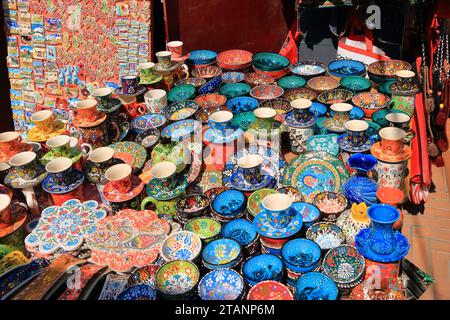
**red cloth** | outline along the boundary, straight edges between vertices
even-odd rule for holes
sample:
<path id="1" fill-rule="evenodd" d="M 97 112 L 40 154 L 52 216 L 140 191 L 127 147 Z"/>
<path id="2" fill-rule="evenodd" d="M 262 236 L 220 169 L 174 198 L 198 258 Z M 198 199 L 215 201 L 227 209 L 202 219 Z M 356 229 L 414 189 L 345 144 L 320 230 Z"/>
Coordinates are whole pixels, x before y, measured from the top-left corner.
<path id="1" fill-rule="evenodd" d="M 298 52 L 299 40 L 301 34 L 302 33 L 297 30 L 297 20 L 295 19 L 291 26 L 285 41 L 279 53 L 279 54 L 284 56 L 289 59 L 289 60 L 291 64 L 295 64 L 298 60 L 299 54 Z"/>

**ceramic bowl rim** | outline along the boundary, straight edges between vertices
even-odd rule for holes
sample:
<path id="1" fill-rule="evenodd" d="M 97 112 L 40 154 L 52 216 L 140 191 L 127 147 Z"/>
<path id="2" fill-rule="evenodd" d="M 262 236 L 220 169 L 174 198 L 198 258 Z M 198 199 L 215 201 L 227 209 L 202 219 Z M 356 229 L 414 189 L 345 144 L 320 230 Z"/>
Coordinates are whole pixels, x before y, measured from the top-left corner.
<path id="1" fill-rule="evenodd" d="M 201 236 L 197 234 L 197 235 L 200 239 L 204 241 L 210 239 L 212 239 L 218 235 L 220 235 L 222 228 L 222 224 L 217 220 L 213 218 L 205 216 L 200 216 L 202 217 L 198 217 L 191 219 L 185 223 L 185 224 L 183 228 L 184 231 L 188 231 L 190 230 L 186 230 L 186 226 L 193 223 L 194 221 L 199 220 L 211 220 L 214 225 L 218 227 L 215 234 L 213 236 L 205 238 L 199 237 Z M 192 231 L 191 231 L 189 232 L 194 232 Z"/>
<path id="2" fill-rule="evenodd" d="M 242 248 L 239 243 L 235 240 L 230 238 L 220 238 L 212 241 L 207 244 L 206 244 L 201 253 L 202 261 L 202 262 L 212 266 L 216 266 L 219 267 L 223 265 L 224 264 L 218 264 L 212 263 L 206 260 L 205 260 L 204 256 L 205 250 L 208 246 L 212 246 L 215 243 L 219 241 L 229 241 L 234 242 L 237 248 L 239 248 L 239 252 L 236 257 L 225 263 L 227 265 L 238 260 L 242 258 Z"/>
<path id="3" fill-rule="evenodd" d="M 242 285 L 242 289 L 240 293 L 237 296 L 235 300 L 239 300 L 239 299 L 243 294 L 245 291 L 245 282 L 243 276 L 237 272 L 237 271 L 230 268 L 226 268 L 222 269 L 221 268 L 217 269 L 214 269 L 209 271 L 199 280 L 197 289 L 199 297 L 201 298 L 201 285 L 204 279 L 212 273 L 219 272 L 224 272 L 224 271 L 233 273 L 237 275 L 240 280 Z"/>
<path id="4" fill-rule="evenodd" d="M 187 261 L 191 262 L 197 258 L 200 254 L 202 251 L 202 242 L 199 236 L 193 232 L 189 231 L 181 230 L 183 231 L 178 231 L 170 234 L 165 238 L 161 245 L 160 252 L 161 257 L 167 262 L 176 261 L 178 260 L 172 260 L 164 254 L 164 248 L 167 247 L 167 243 L 170 238 L 174 238 L 176 236 L 180 234 L 189 234 L 191 235 L 193 239 L 199 243 L 199 247 L 198 252 L 194 252 L 194 253 L 193 257 L 189 260 L 180 260 L 183 261 Z"/>
<path id="5" fill-rule="evenodd" d="M 173 260 L 163 264 L 156 272 L 155 275 L 155 287 L 157 291 L 167 296 L 175 297 L 179 296 L 183 296 L 190 293 L 196 287 L 200 280 L 200 273 L 199 269 L 197 265 L 191 261 L 181 260 Z M 176 294 L 171 294 L 164 291 L 159 287 L 157 279 L 159 274 L 162 273 L 163 267 L 164 267 L 169 264 L 184 264 L 182 263 L 186 263 L 190 265 L 195 271 L 197 276 L 197 280 L 195 284 L 188 290 L 185 292 L 180 293 Z"/>

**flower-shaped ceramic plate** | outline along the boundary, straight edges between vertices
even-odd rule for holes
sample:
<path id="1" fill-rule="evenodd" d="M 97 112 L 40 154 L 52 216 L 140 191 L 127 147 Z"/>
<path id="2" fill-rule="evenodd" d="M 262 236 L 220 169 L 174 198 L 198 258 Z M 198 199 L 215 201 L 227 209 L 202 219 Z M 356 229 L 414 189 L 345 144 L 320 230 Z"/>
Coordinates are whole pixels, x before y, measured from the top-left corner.
<path id="1" fill-rule="evenodd" d="M 214 270 L 206 274 L 202 279 L 199 284 L 199 295 L 202 300 L 237 300 L 242 294 L 244 289 L 244 285 L 242 277 L 235 271 L 231 269 L 221 269 L 217 270 Z"/>
<path id="2" fill-rule="evenodd" d="M 191 261 L 198 257 L 201 251 L 202 247 L 201 240 L 198 235 L 192 232 L 188 231 L 183 231 L 174 233 L 167 237 L 164 241 L 161 247 L 161 255 L 165 261 L 180 260 Z"/>
<path id="3" fill-rule="evenodd" d="M 114 157 L 121 159 L 121 154 L 127 155 L 131 155 L 133 158 L 133 164 L 129 164 L 135 169 L 141 169 L 145 163 L 147 156 L 147 152 L 145 148 L 141 145 L 137 143 L 128 141 L 122 141 L 124 142 L 119 142 L 111 144 L 110 147 L 114 149 L 115 153 Z"/>

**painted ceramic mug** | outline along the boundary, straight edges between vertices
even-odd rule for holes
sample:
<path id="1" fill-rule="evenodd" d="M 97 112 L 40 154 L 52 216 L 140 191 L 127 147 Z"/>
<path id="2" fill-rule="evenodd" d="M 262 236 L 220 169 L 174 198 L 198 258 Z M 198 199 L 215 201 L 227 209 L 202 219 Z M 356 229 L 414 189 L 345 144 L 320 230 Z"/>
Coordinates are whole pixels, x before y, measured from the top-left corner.
<path id="1" fill-rule="evenodd" d="M 54 157 L 68 157 L 70 154 L 71 149 L 70 145 L 71 139 L 69 136 L 65 135 L 60 135 L 51 138 L 47 140 L 46 144 L 47 146 L 53 154 Z"/>
<path id="2" fill-rule="evenodd" d="M 45 169 L 52 177 L 53 182 L 58 185 L 63 186 L 69 186 L 72 182 L 72 161 L 70 158 L 62 157 L 57 157 L 52 160 L 46 165 Z"/>
<path id="3" fill-rule="evenodd" d="M 97 101 L 92 99 L 88 100 L 83 100 L 78 102 L 77 105 L 77 117 L 78 117 L 83 120 L 89 122 L 95 122 L 98 118 L 99 120 L 99 113 L 97 110 Z"/>
<path id="4" fill-rule="evenodd" d="M 39 131 L 46 134 L 50 133 L 54 131 L 54 123 L 56 119 L 55 115 L 49 110 L 43 110 L 35 113 L 31 115 L 30 119 L 35 125 L 38 130 Z"/>
<path id="5" fill-rule="evenodd" d="M 155 54 L 158 60 L 158 62 L 162 67 L 167 69 L 168 68 L 171 66 L 171 61 L 172 53 L 169 51 L 160 51 Z"/>
<path id="6" fill-rule="evenodd" d="M 396 127 L 401 129 L 405 131 L 406 132 L 405 141 L 405 142 L 409 142 L 413 139 L 415 135 L 414 130 L 410 129 L 410 125 L 411 117 L 405 113 L 401 112 L 396 112 L 394 113 L 390 113 L 385 116 L 385 118 L 388 122 L 390 127 Z"/>
<path id="7" fill-rule="evenodd" d="M 181 41 L 172 41 L 167 43 L 167 49 L 171 52 L 173 57 L 176 58 L 178 58 L 182 56 L 183 46 L 183 42 Z"/>
<path id="8" fill-rule="evenodd" d="M 93 149 L 100 147 L 110 144 L 110 139 L 109 137 L 107 125 L 106 126 L 107 121 L 106 121 L 96 126 L 88 128 L 79 128 L 79 130 L 82 140 L 86 145 L 90 145 Z"/>
<path id="9" fill-rule="evenodd" d="M 10 225 L 11 215 L 11 211 L 10 207 L 11 203 L 11 197 L 8 195 L 4 194 L 0 194 L 0 229 L 4 228 Z"/>
<path id="10" fill-rule="evenodd" d="M 233 113 L 229 111 L 219 111 L 211 114 L 208 121 L 208 125 L 213 129 L 218 131 L 225 132 L 226 130 L 231 128 L 231 122 L 233 118 Z"/>
<path id="11" fill-rule="evenodd" d="M 101 147 L 96 149 L 89 153 L 88 160 L 85 167 L 88 176 L 96 176 L 96 180 L 104 184 L 107 182 L 105 175 L 106 170 L 108 169 L 116 163 L 114 156 L 115 152 L 113 148 L 109 147 Z"/>
<path id="12" fill-rule="evenodd" d="M 404 140 L 406 135 L 405 131 L 399 128 L 393 127 L 382 128 L 378 133 L 381 141 L 381 148 L 384 153 L 390 155 L 396 155 L 403 151 L 404 144 Z"/>
<path id="13" fill-rule="evenodd" d="M 407 114 L 411 117 L 413 116 L 415 109 L 415 96 L 404 96 L 396 95 L 391 98 L 391 99 L 389 103 L 389 107 L 393 110 L 397 110 L 403 112 Z"/>
<path id="14" fill-rule="evenodd" d="M 291 106 L 293 109 L 293 115 L 296 121 L 300 123 L 306 123 L 312 119 L 313 115 L 310 111 L 311 105 L 312 107 L 312 103 L 310 100 L 301 98 L 302 99 L 296 99 L 292 101 L 291 102 Z"/>
<path id="15" fill-rule="evenodd" d="M 136 93 L 138 89 L 140 80 L 141 79 L 137 76 L 131 75 L 126 75 L 121 77 L 122 91 L 123 94 L 129 94 L 131 95 Z"/>
<path id="16" fill-rule="evenodd" d="M 150 175 L 159 182 L 162 188 L 169 191 L 175 189 L 177 185 L 176 170 L 176 166 L 173 162 L 163 161 L 156 164 L 152 167 L 150 171 Z"/>
<path id="17" fill-rule="evenodd" d="M 92 95 L 98 103 L 102 108 L 107 110 L 112 108 L 114 105 L 113 98 L 112 100 L 113 89 L 108 87 L 104 87 L 102 88 L 98 88 L 93 91 Z"/>
<path id="18" fill-rule="evenodd" d="M 8 132 L 4 132 L 0 134 L 0 159 L 3 159 L 7 161 L 9 159 L 13 156 L 21 151 L 23 147 L 22 140 L 22 136 L 21 138 L 20 133 L 14 131 L 10 131 Z"/>
<path id="19" fill-rule="evenodd" d="M 350 113 L 353 107 L 351 104 L 345 103 L 337 103 L 332 105 L 331 104 L 330 108 L 333 112 L 333 120 L 334 124 L 338 127 L 343 127 L 345 122 L 349 121 L 350 119 Z"/>
<path id="20" fill-rule="evenodd" d="M 157 89 L 153 89 L 155 90 L 149 90 L 149 91 L 145 93 L 144 98 L 145 103 L 147 107 L 147 111 L 150 113 L 161 113 L 161 109 L 162 110 L 167 107 L 167 94 L 165 90 Z"/>
<path id="21" fill-rule="evenodd" d="M 379 188 L 384 187 L 393 187 L 401 189 L 403 185 L 404 178 L 407 165 L 407 161 L 396 163 L 389 163 L 379 160 L 375 168 L 378 177 L 377 182 Z"/>
<path id="22" fill-rule="evenodd" d="M 275 120 L 276 114 L 276 110 L 272 108 L 262 107 L 254 110 L 254 115 L 256 119 L 256 120 L 255 124 L 258 129 L 269 130 L 273 128 L 273 124 Z"/>
<path id="23" fill-rule="evenodd" d="M 156 78 L 157 75 L 154 73 L 153 69 L 155 65 L 155 63 L 151 62 L 145 62 L 147 63 L 143 63 L 138 66 L 140 73 L 141 79 L 149 80 L 150 81 Z"/>
<path id="24" fill-rule="evenodd" d="M 396 71 L 397 81 L 397 88 L 404 91 L 407 91 L 412 89 L 414 85 L 414 79 L 416 74 L 412 71 L 408 70 L 401 70 L 397 72 Z"/>
<path id="25" fill-rule="evenodd" d="M 258 183 L 262 180 L 261 169 L 262 169 L 263 157 L 258 154 L 251 154 L 243 156 L 237 160 L 237 164 L 242 171 L 245 180 L 252 183 Z"/>
<path id="26" fill-rule="evenodd" d="M 314 131 L 313 126 L 308 127 L 304 128 L 299 128 L 291 126 L 288 126 L 289 138 L 291 146 L 291 151 L 294 153 L 299 154 L 307 151 L 307 140 L 314 135 Z"/>
<path id="27" fill-rule="evenodd" d="M 268 222 L 276 228 L 282 228 L 286 226 L 291 220 L 290 210 L 292 203 L 292 198 L 286 194 L 276 193 L 267 196 L 261 200 L 261 208 L 266 211 L 267 217 Z"/>
<path id="28" fill-rule="evenodd" d="M 165 214 L 175 216 L 177 211 L 176 210 L 176 204 L 179 200 L 181 196 L 178 197 L 174 199 L 163 201 L 158 200 L 152 197 L 147 197 L 142 200 L 141 205 L 141 210 L 146 210 L 146 208 L 149 204 L 153 204 L 155 207 L 156 212 L 159 214 Z"/>
<path id="29" fill-rule="evenodd" d="M 127 164 L 118 164 L 109 168 L 105 173 L 105 177 L 111 184 L 113 188 L 121 193 L 126 193 L 130 191 L 132 187 L 132 171 L 133 171 L 131 166 Z"/>
<path id="30" fill-rule="evenodd" d="M 366 121 L 362 120 L 352 120 L 345 122 L 344 126 L 346 130 L 348 139 L 352 145 L 358 147 L 364 145 L 368 138 L 367 131 L 369 127 L 368 123 Z"/>
<path id="31" fill-rule="evenodd" d="M 38 175 L 40 170 L 42 170 L 42 167 L 38 161 L 36 153 L 29 151 L 31 152 L 23 152 L 19 153 L 12 157 L 9 161 L 9 165 L 15 168 L 17 175 L 23 179 L 30 180 L 34 178 Z"/>

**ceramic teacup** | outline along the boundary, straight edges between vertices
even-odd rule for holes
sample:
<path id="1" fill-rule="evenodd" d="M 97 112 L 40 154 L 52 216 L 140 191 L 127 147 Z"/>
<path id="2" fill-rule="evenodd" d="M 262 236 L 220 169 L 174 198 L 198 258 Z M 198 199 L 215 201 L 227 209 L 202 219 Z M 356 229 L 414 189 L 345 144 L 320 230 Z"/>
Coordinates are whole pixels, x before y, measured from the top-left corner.
<path id="1" fill-rule="evenodd" d="M 385 116 L 385 118 L 388 122 L 391 127 L 395 127 L 400 128 L 406 131 L 409 130 L 409 126 L 411 119 L 411 117 L 405 113 L 399 112 L 395 112 L 397 113 L 390 113 Z"/>
<path id="2" fill-rule="evenodd" d="M 183 42 L 181 41 L 171 41 L 167 43 L 167 49 L 171 52 L 173 57 L 175 58 L 179 58 L 182 56 Z"/>
<path id="3" fill-rule="evenodd" d="M 114 157 L 115 152 L 113 148 L 109 147 L 101 147 L 96 149 L 89 153 L 87 165 L 85 166 L 87 171 L 88 170 L 90 174 L 98 175 L 101 181 L 105 183 L 105 173 L 108 168 L 115 164 Z"/>
<path id="4" fill-rule="evenodd" d="M 147 111 L 143 104 L 137 103 L 137 98 L 132 96 L 133 97 L 131 97 L 124 96 L 119 99 L 122 101 L 123 107 L 126 111 L 129 116 L 133 119 L 140 116 L 144 115 Z"/>
<path id="5" fill-rule="evenodd" d="M 382 129 L 378 132 L 381 142 L 381 148 L 386 154 L 391 155 L 396 155 L 403 151 L 404 144 L 404 140 L 406 135 L 405 131 L 399 128 L 393 127 L 387 127 Z"/>
<path id="6" fill-rule="evenodd" d="M 12 157 L 9 161 L 9 165 L 15 168 L 17 175 L 23 179 L 28 180 L 35 178 L 38 174 L 41 167 L 38 161 L 36 153 L 30 151 L 28 152 L 23 152 L 19 153 Z"/>
<path id="7" fill-rule="evenodd" d="M 147 111 L 150 113 L 161 113 L 162 110 L 167 107 L 168 102 L 167 99 L 167 94 L 165 90 L 157 89 L 153 89 L 155 90 L 149 90 L 149 91 L 145 93 L 144 97 L 145 103 L 147 107 Z"/>
<path id="8" fill-rule="evenodd" d="M 261 208 L 266 211 L 267 215 L 267 219 L 270 224 L 276 228 L 283 228 L 291 221 L 290 208 L 292 204 L 292 198 L 286 194 L 277 193 L 266 196 L 261 202 Z"/>
<path id="9" fill-rule="evenodd" d="M 258 154 L 248 154 L 250 155 L 245 155 L 238 159 L 237 162 L 238 165 L 241 169 L 245 180 L 251 183 L 257 183 L 262 180 L 261 169 L 262 169 L 263 157 Z"/>
<path id="10" fill-rule="evenodd" d="M 114 189 L 122 193 L 126 193 L 130 191 L 132 187 L 131 183 L 132 179 L 132 171 L 133 171 L 131 166 L 127 164 L 118 164 L 109 168 L 105 173 L 105 177 L 111 184 Z"/>
<path id="11" fill-rule="evenodd" d="M 345 122 L 344 126 L 346 130 L 348 139 L 352 145 L 353 146 L 357 147 L 361 146 L 366 142 L 368 138 L 367 131 L 369 127 L 368 123 L 366 121 L 362 120 L 352 120 Z"/>
<path id="12" fill-rule="evenodd" d="M 11 131 L 7 132 L 4 132 L 0 134 L 0 158 L 3 159 L 8 159 L 10 158 L 21 151 L 23 147 L 22 141 L 22 137 L 21 137 L 19 132 Z"/>
<path id="13" fill-rule="evenodd" d="M 174 216 L 177 212 L 176 208 L 176 204 L 179 200 L 181 196 L 174 199 L 169 200 L 165 201 L 158 200 L 151 197 L 147 197 L 142 200 L 141 205 L 141 210 L 148 210 L 147 206 L 148 207 L 155 207 L 155 211 L 159 214 L 163 214 L 170 215 Z M 154 206 L 150 206 L 151 203 Z"/>
<path id="14" fill-rule="evenodd" d="M 231 122 L 233 118 L 233 113 L 229 111 L 219 111 L 211 114 L 208 121 L 208 125 L 213 129 L 218 131 L 225 132 L 226 130 L 231 128 Z"/>
<path id="15" fill-rule="evenodd" d="M 32 150 L 31 151 L 35 152 L 37 154 L 38 158 L 40 158 L 45 154 L 44 149 L 40 143 L 34 142 L 27 142 L 27 144 L 31 146 Z"/>
<path id="16" fill-rule="evenodd" d="M 108 87 L 101 87 L 103 88 L 98 88 L 93 90 L 92 96 L 95 98 L 98 103 L 102 108 L 107 110 L 112 108 L 114 105 L 112 97 L 113 91 L 113 89 Z"/>
<path id="17" fill-rule="evenodd" d="M 134 94 L 137 92 L 139 85 L 140 79 L 138 76 L 132 75 L 125 75 L 121 77 L 122 91 L 123 94 Z"/>
<path id="18" fill-rule="evenodd" d="M 141 79 L 150 80 L 154 79 L 156 76 L 156 75 L 153 70 L 155 63 L 151 62 L 145 62 L 147 63 L 143 63 L 139 64 L 138 69 L 139 67 Z"/>
<path id="19" fill-rule="evenodd" d="M 295 120 L 301 123 L 305 123 L 309 121 L 310 121 L 313 116 L 313 115 L 310 111 L 311 105 L 312 107 L 312 103 L 310 100 L 301 98 L 302 99 L 296 99 L 290 102 L 293 109 L 293 113 Z"/>
<path id="20" fill-rule="evenodd" d="M 256 119 L 256 126 L 258 129 L 262 129 L 269 130 L 273 128 L 273 124 L 275 120 L 275 118 L 277 114 L 275 108 L 262 107 L 254 110 L 254 115 Z"/>
<path id="21" fill-rule="evenodd" d="M 160 51 L 155 54 L 158 60 L 158 63 L 164 68 L 169 68 L 171 65 L 172 52 L 168 51 Z"/>
<path id="22" fill-rule="evenodd" d="M 50 133 L 54 131 L 54 123 L 56 118 L 52 111 L 48 110 L 43 110 L 35 113 L 31 115 L 30 119 L 35 125 L 38 130 L 39 131 L 46 134 Z"/>
<path id="23" fill-rule="evenodd" d="M 67 186 L 71 184 L 72 180 L 72 159 L 65 157 L 57 157 L 46 164 L 45 169 L 52 177 L 53 182 L 57 185 L 62 186 Z"/>
<path id="24" fill-rule="evenodd" d="M 408 70 L 401 70 L 397 72 L 396 71 L 397 81 L 397 88 L 404 91 L 411 90 L 411 89 L 414 85 L 414 79 L 416 74 L 412 71 Z"/>
<path id="25" fill-rule="evenodd" d="M 164 161 L 156 164 L 151 168 L 150 173 L 153 179 L 157 179 L 164 190 L 174 190 L 177 185 L 176 170 L 176 166 L 173 162 Z"/>
<path id="26" fill-rule="evenodd" d="M 0 194 L 0 229 L 9 226 L 11 217 L 11 212 L 10 208 L 11 200 L 10 196 L 5 194 Z"/>
<path id="27" fill-rule="evenodd" d="M 330 108 L 334 113 L 333 114 L 333 120 L 334 124 L 338 127 L 343 127 L 345 122 L 349 121 L 350 119 L 350 113 L 353 107 L 351 104 L 347 103 L 338 103 L 331 105 Z"/>
<path id="28" fill-rule="evenodd" d="M 78 102 L 77 105 L 77 117 L 82 120 L 85 121 L 90 122 L 94 122 L 99 119 L 99 113 L 97 110 L 97 101 L 92 99 L 88 100 L 83 100 Z"/>
<path id="29" fill-rule="evenodd" d="M 46 144 L 47 146 L 51 151 L 55 157 L 68 157 L 70 154 L 71 149 L 70 145 L 71 139 L 69 136 L 65 135 L 60 135 L 51 138 L 47 140 Z"/>

